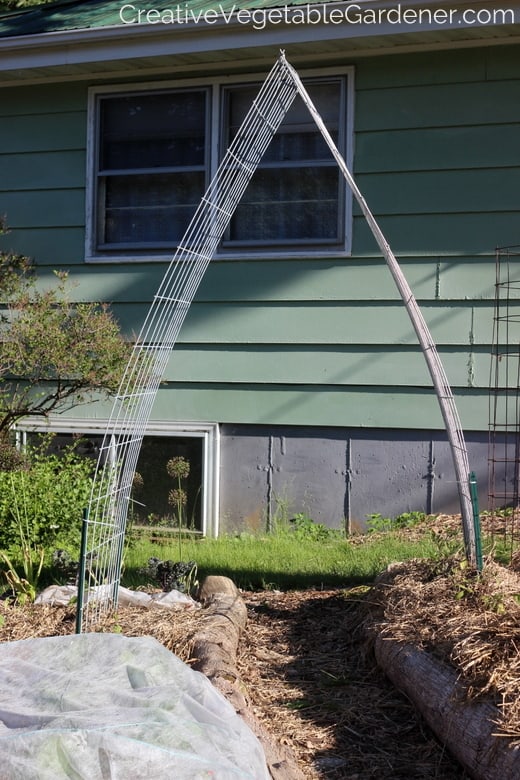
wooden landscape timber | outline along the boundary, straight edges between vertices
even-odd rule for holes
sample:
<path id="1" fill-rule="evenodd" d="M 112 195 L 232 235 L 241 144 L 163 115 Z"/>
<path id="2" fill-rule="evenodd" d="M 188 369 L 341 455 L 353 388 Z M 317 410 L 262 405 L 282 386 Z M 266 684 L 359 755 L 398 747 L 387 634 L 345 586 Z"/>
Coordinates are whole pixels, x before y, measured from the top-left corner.
<path id="1" fill-rule="evenodd" d="M 247 620 L 247 609 L 234 583 L 229 578 L 220 576 L 209 576 L 203 581 L 198 594 L 198 599 L 207 609 L 201 625 L 192 638 L 191 645 L 191 666 L 205 675 L 212 683 L 230 702 L 256 736 L 263 748 L 268 768 L 273 780 L 304 780 L 304 776 L 299 768 L 295 757 L 288 747 L 276 743 L 274 739 L 265 729 L 253 712 L 245 690 L 240 680 L 236 665 L 237 652 L 241 635 L 245 628 Z"/>
<path id="2" fill-rule="evenodd" d="M 376 663 L 395 687 L 407 697 L 438 739 L 471 778 L 477 780 L 517 780 L 520 776 L 520 737 L 519 722 L 520 658 L 517 647 L 520 630 L 520 577 L 514 566 L 505 567 L 488 558 L 481 573 L 470 567 L 461 552 L 441 560 L 415 560 L 391 564 L 377 577 L 367 602 L 368 611 L 365 632 L 373 649 Z"/>
<path id="3" fill-rule="evenodd" d="M 377 662 L 390 680 L 412 702 L 441 742 L 475 780 L 517 780 L 520 776 L 520 747 L 513 747 L 507 738 L 497 735 L 497 724 L 500 714 L 498 708 L 488 701 L 468 700 L 454 670 L 421 649 L 386 636 L 377 635 L 374 641 L 374 650 Z"/>

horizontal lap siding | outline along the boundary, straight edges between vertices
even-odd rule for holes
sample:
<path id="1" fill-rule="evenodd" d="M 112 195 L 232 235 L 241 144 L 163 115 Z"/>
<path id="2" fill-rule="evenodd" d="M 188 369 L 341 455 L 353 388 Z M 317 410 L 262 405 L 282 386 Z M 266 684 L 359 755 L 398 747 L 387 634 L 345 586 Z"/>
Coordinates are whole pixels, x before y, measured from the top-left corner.
<path id="1" fill-rule="evenodd" d="M 355 171 L 358 182 L 396 253 L 452 255 L 493 252 L 495 246 L 518 242 L 518 216 L 520 201 L 517 184 L 519 175 L 518 135 L 520 128 L 520 75 L 517 61 L 519 49 L 511 48 L 397 57 L 387 68 L 379 68 L 376 60 L 357 70 L 356 135 Z M 359 229 L 355 235 L 354 252 L 361 254 L 373 252 L 373 242 L 361 217 L 357 217 Z"/>
<path id="2" fill-rule="evenodd" d="M 391 302 L 400 300 L 394 283 L 381 258 L 349 258 L 340 262 L 324 260 L 214 262 L 209 266 L 198 290 L 196 301 L 201 304 L 301 302 L 323 303 L 338 302 L 368 303 L 373 302 Z M 399 257 L 400 265 L 416 295 L 422 301 L 473 299 L 489 301 L 494 296 L 494 256 L 441 257 L 433 255 L 422 257 Z M 86 264 L 74 269 L 74 277 L 81 283 L 77 293 L 79 299 L 87 292 L 96 299 L 103 295 L 128 302 L 145 302 L 151 300 L 167 267 L 161 263 L 135 263 L 130 266 L 118 263 L 110 266 Z"/>
<path id="3" fill-rule="evenodd" d="M 84 260 L 86 111 L 87 89 L 84 84 L 76 85 L 50 85 L 7 89 L 2 92 L 0 111 L 0 213 L 5 215 L 12 232 L 2 245 L 33 257 L 41 268 L 78 265 Z"/>
<path id="4" fill-rule="evenodd" d="M 454 389 L 465 428 L 487 429 L 487 397 L 495 273 L 494 246 L 520 242 L 519 220 L 520 204 L 518 139 L 520 128 L 520 85 L 519 50 L 497 48 L 362 59 L 356 65 L 355 176 L 400 262 L 428 322 Z M 178 420 L 203 419 L 240 423 L 425 428 L 443 426 L 420 350 L 393 283 L 362 216 L 355 207 L 352 258 L 281 259 L 218 261 L 211 264 L 181 333 L 179 347 L 170 360 L 153 417 Z M 36 257 L 44 277 L 59 265 L 69 268 L 78 285 L 73 294 L 79 299 L 109 300 L 126 333 L 138 331 L 166 266 L 160 263 L 84 264 L 84 197 L 86 125 L 86 86 L 68 86 L 9 90 L 10 100 L 0 100 L 0 208 L 14 228 L 9 244 Z"/>
<path id="5" fill-rule="evenodd" d="M 223 385 L 213 384 L 208 386 L 183 382 L 162 386 L 152 416 L 156 419 L 195 420 L 213 419 L 207 414 L 217 408 L 220 422 L 240 423 L 252 420 L 261 425 L 273 425 L 273 418 L 283 420 L 285 425 L 304 426 L 314 425 L 342 427 L 347 416 L 351 427 L 407 429 L 442 429 L 443 425 L 435 395 L 430 389 L 402 388 L 384 385 L 380 389 L 368 386 L 354 387 L 322 386 L 318 391 L 315 385 L 270 386 L 262 384 Z M 487 392 L 456 389 L 455 394 L 463 428 L 481 430 L 487 428 L 488 406 Z"/>
<path id="6" fill-rule="evenodd" d="M 499 244 L 518 243 L 519 187 L 520 73 L 509 50 L 402 56 L 359 61 L 356 66 L 355 167 L 356 180 L 391 244 L 418 299 L 454 389 L 463 425 L 475 429 L 487 429 L 489 367 L 495 274 L 494 249 Z M 427 370 L 407 316 L 362 215 L 354 206 L 353 258 L 341 261 L 279 261 L 268 263 L 222 263 L 211 268 L 185 324 L 177 354 L 166 371 L 178 409 L 196 417 L 206 405 L 218 404 L 223 418 L 270 423 L 418 427 L 443 427 Z"/>

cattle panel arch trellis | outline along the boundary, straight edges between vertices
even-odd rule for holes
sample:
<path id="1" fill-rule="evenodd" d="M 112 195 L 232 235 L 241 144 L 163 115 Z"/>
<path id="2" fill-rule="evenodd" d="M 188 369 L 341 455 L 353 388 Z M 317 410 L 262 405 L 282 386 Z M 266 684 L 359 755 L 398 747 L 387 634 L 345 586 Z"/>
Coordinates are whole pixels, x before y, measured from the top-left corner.
<path id="1" fill-rule="evenodd" d="M 469 483 L 469 468 L 466 446 L 452 392 L 430 333 L 411 290 L 387 242 L 301 80 L 282 52 L 269 73 L 201 201 L 155 295 L 119 387 L 100 450 L 89 507 L 84 524 L 84 554 L 80 576 L 77 630 L 94 623 L 117 602 L 125 529 L 131 490 L 141 444 L 167 362 L 197 289 L 237 206 L 264 153 L 297 95 L 301 97 L 310 112 L 356 199 L 382 252 L 411 320 L 423 352 L 437 396 L 450 444 L 459 492 L 467 556 L 475 563 L 475 539 Z M 89 561 L 89 574 L 85 577 L 85 560 Z"/>

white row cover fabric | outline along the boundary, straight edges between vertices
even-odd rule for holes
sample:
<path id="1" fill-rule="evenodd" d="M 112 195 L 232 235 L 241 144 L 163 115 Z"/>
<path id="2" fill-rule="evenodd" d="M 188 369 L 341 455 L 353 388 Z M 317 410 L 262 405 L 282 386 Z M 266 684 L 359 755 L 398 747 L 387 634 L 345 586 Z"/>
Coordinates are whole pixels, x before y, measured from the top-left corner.
<path id="1" fill-rule="evenodd" d="M 135 591 L 120 586 L 118 605 L 123 606 L 142 606 L 148 608 L 158 607 L 172 610 L 187 609 L 200 609 L 201 605 L 188 595 L 177 590 L 148 593 L 141 591 Z M 35 598 L 35 603 L 41 605 L 45 604 L 53 606 L 58 605 L 65 606 L 72 605 L 78 597 L 78 588 L 74 585 L 54 585 L 46 588 Z M 88 592 L 88 599 L 105 598 L 110 587 L 105 585 L 91 588 Z"/>
<path id="2" fill-rule="evenodd" d="M 130 638 L 115 634 L 92 633 L 79 635 L 32 639 L 0 644 L 0 775 L 3 780 L 204 780 L 267 780 L 269 775 L 260 743 L 226 699 L 216 690 L 205 676 L 193 670 L 151 637 Z"/>

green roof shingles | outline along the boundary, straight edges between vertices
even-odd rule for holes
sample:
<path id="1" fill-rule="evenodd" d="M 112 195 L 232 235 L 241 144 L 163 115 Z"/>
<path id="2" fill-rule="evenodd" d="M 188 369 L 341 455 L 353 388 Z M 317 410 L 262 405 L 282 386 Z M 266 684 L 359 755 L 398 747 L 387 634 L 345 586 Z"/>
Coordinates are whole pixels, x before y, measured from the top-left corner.
<path id="1" fill-rule="evenodd" d="M 121 9 L 126 0 L 57 0 L 59 1 L 35 8 L 0 15 L 0 37 L 5 37 L 73 30 L 91 29 L 124 25 L 121 19 Z M 138 10 L 155 9 L 159 12 L 170 11 L 176 15 L 178 8 L 182 18 L 196 18 L 200 12 L 212 10 L 227 15 L 240 9 L 272 8 L 290 6 L 321 4 L 330 0 L 321 0 L 309 3 L 309 0 L 248 0 L 242 3 L 231 0 L 127 0 Z"/>

